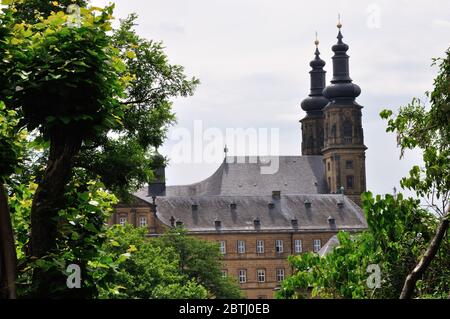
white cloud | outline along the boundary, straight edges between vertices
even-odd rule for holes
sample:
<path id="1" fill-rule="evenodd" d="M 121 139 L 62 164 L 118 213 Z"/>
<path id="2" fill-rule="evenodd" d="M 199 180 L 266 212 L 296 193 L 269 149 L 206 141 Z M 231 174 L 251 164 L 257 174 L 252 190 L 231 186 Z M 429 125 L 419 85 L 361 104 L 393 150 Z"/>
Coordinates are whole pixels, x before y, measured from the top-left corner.
<path id="1" fill-rule="evenodd" d="M 313 58 L 315 30 L 319 32 L 321 56 L 327 63 L 327 79 L 331 79 L 331 47 L 336 41 L 336 22 L 338 13 L 342 14 L 344 41 L 349 44 L 351 76 L 362 89 L 362 94 L 358 101 L 365 106 L 363 115 L 366 143 L 369 148 L 367 155 L 368 187 L 378 193 L 390 192 L 412 164 L 420 162 L 420 154 L 412 153 L 407 160 L 399 161 L 394 137 L 385 133 L 385 124 L 378 115 L 382 108 L 389 107 L 394 108 L 409 102 L 413 96 L 420 96 L 431 87 L 436 70 L 430 67 L 432 57 L 442 56 L 449 45 L 448 37 L 450 2 L 446 0 L 423 1 L 419 0 L 368 0 L 360 1 L 348 0 L 307 2 L 294 0 L 275 1 L 265 0 L 200 0 L 194 1 L 178 0 L 116 0 L 116 16 L 123 17 L 134 11 L 140 15 L 138 30 L 141 35 L 151 39 L 164 41 L 170 61 L 185 66 L 187 74 L 198 76 L 202 83 L 194 97 L 178 99 L 173 104 L 179 120 L 177 126 L 191 128 L 194 120 L 201 119 L 208 125 L 223 129 L 227 127 L 279 127 L 281 136 L 280 153 L 295 155 L 300 154 L 300 126 L 298 122 L 303 114 L 299 103 L 309 94 L 309 61 Z M 167 172 L 169 183 L 174 184 L 194 182 L 206 177 L 214 171 L 215 165 L 172 165 Z M 379 28 L 372 28 L 368 21 L 379 22 Z M 370 17 L 374 7 L 378 17 Z M 92 1 L 101 5 L 110 1 Z"/>

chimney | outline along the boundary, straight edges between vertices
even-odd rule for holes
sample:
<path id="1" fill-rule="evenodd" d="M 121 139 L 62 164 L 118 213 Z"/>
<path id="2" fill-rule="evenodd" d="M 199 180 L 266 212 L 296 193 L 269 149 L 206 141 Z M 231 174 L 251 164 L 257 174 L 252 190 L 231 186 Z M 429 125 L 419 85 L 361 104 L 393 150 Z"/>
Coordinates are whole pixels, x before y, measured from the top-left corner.
<path id="1" fill-rule="evenodd" d="M 281 197 L 281 191 L 272 191 L 272 198 L 275 200 L 279 200 Z"/>
<path id="2" fill-rule="evenodd" d="M 335 218 L 331 216 L 329 216 L 328 219 L 328 221 L 330 228 L 336 228 Z"/>
<path id="3" fill-rule="evenodd" d="M 163 156 L 157 153 L 156 155 L 152 156 L 152 160 L 151 165 L 154 175 L 153 180 L 149 182 L 148 189 L 148 197 L 166 196 L 166 192 L 165 169 L 165 165 L 166 167 L 165 159 Z"/>
<path id="4" fill-rule="evenodd" d="M 304 203 L 306 209 L 310 209 L 312 205 L 312 203 L 308 200 L 307 199 Z"/>

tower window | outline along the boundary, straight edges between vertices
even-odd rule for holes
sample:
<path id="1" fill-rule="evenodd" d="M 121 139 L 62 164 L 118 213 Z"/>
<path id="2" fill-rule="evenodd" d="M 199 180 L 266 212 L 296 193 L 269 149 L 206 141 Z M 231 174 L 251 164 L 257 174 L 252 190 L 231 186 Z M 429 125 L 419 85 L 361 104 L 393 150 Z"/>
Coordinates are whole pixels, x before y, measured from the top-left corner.
<path id="1" fill-rule="evenodd" d="M 346 163 L 346 169 L 353 169 L 353 161 L 351 160 L 347 160 Z"/>
<path id="2" fill-rule="evenodd" d="M 353 126 L 350 120 L 346 119 L 343 124 L 343 129 L 344 143 L 352 143 L 353 130 Z"/>
<path id="3" fill-rule="evenodd" d="M 354 177 L 352 176 L 348 176 L 346 177 L 347 187 L 348 189 L 352 189 L 354 184 Z"/>
<path id="4" fill-rule="evenodd" d="M 331 131 L 331 134 L 333 138 L 336 138 L 337 134 L 337 131 L 336 124 L 333 124 Z"/>

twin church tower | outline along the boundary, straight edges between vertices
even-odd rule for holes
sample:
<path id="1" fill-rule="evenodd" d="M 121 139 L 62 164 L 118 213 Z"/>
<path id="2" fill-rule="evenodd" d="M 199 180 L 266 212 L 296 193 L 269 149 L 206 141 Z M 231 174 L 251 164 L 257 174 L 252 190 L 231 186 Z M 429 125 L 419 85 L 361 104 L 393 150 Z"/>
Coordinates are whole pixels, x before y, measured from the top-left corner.
<path id="1" fill-rule="evenodd" d="M 309 97 L 302 102 L 301 107 L 308 114 L 301 120 L 302 130 L 302 155 L 308 155 L 323 156 L 325 168 L 325 176 L 329 193 L 338 193 L 343 192 L 356 203 L 360 205 L 360 195 L 366 191 L 365 154 L 367 148 L 364 144 L 364 140 L 362 124 L 362 107 L 355 100 L 361 93 L 360 87 L 352 82 L 349 72 L 349 57 L 347 53 L 349 46 L 342 41 L 343 37 L 341 31 L 342 25 L 338 23 L 338 42 L 331 48 L 334 53 L 333 60 L 333 77 L 330 85 L 326 86 L 326 72 L 324 68 L 326 63 L 320 58 L 320 53 L 318 47 L 319 43 L 316 39 L 315 59 L 310 64 L 312 68 L 310 72 L 311 78 L 311 91 Z"/>

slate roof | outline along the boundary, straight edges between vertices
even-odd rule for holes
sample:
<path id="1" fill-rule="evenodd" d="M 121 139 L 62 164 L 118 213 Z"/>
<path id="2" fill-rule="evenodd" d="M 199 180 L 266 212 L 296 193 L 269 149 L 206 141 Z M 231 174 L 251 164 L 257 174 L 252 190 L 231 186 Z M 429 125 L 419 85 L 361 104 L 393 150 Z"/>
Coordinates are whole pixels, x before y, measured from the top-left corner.
<path id="1" fill-rule="evenodd" d="M 192 232 L 218 232 L 293 231 L 334 231 L 341 230 L 358 231 L 368 227 L 360 207 L 344 195 L 338 194 L 327 194 L 324 174 L 323 156 L 280 156 L 279 161 L 279 170 L 273 174 L 262 174 L 261 168 L 268 166 L 262 159 L 244 157 L 234 158 L 228 157 L 213 175 L 201 182 L 183 186 L 167 186 L 166 195 L 156 198 L 157 216 L 165 225 L 171 225 L 172 215 L 176 221 L 180 221 Z M 153 200 L 148 196 L 147 187 L 133 195 L 151 204 Z M 272 197 L 272 191 L 281 191 L 281 197 L 277 199 Z M 255 227 L 255 220 L 259 220 L 260 225 Z M 220 222 L 219 228 L 216 222 Z"/>
<path id="2" fill-rule="evenodd" d="M 280 191 L 287 194 L 322 194 L 327 192 L 325 179 L 323 157 L 321 156 L 281 156 L 276 158 L 279 163 L 279 167 L 275 174 L 261 174 L 270 166 L 262 158 L 238 157 L 228 157 L 213 175 L 205 180 L 191 185 L 179 186 L 168 186 L 166 190 L 166 196 L 191 196 L 214 195 L 225 195 L 229 196 L 238 195 L 268 195 L 275 191 Z M 272 165 L 276 165 L 274 161 Z"/>
<path id="3" fill-rule="evenodd" d="M 297 230 L 302 231 L 333 231 L 342 230 L 357 231 L 367 228 L 366 222 L 361 210 L 353 201 L 342 195 L 316 195 L 281 195 L 280 199 L 275 199 L 270 196 L 209 196 L 187 197 L 180 196 L 172 197 L 160 197 L 156 198 L 157 210 L 157 216 L 165 225 L 170 225 L 170 221 L 173 215 L 176 221 L 180 221 L 192 232 L 203 232 L 220 231 L 224 232 L 285 231 Z M 259 226 L 255 225 L 255 220 L 259 220 Z M 220 227 L 216 226 L 216 221 L 220 221 Z M 334 219 L 334 223 L 330 221 L 330 217 Z M 145 198 L 150 202 L 151 198 Z M 235 210 L 231 204 L 235 204 Z"/>

